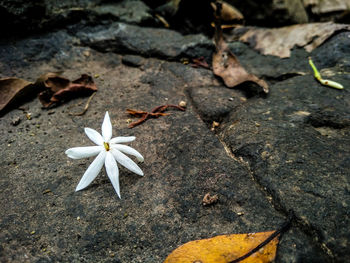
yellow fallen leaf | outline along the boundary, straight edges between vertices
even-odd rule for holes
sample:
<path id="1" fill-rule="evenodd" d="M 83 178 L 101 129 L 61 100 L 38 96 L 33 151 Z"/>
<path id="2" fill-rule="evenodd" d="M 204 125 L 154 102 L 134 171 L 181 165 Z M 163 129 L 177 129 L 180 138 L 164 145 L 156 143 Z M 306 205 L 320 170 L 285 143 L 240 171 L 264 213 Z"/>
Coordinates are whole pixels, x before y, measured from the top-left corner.
<path id="1" fill-rule="evenodd" d="M 269 231 L 267 232 L 263 232 L 243 234 L 220 235 L 212 238 L 192 241 L 181 246 L 174 250 L 166 259 L 163 263 L 228 263 L 243 256 L 255 248 L 273 234 L 276 231 Z M 277 236 L 272 240 L 256 252 L 240 262 L 245 263 L 265 263 L 272 262 L 276 255 L 277 245 L 279 241 Z"/>

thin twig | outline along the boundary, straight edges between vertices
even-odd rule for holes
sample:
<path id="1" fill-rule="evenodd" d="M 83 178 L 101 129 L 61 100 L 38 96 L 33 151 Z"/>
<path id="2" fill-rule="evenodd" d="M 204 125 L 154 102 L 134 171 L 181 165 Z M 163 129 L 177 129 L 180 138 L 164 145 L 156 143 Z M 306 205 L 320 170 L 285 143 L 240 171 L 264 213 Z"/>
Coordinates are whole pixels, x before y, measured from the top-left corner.
<path id="1" fill-rule="evenodd" d="M 215 19 L 215 31 L 214 38 L 215 44 L 217 51 L 219 48 L 219 44 L 222 40 L 222 32 L 221 21 L 222 3 L 222 2 L 218 0 L 214 3 L 216 4 Z"/>
<path id="2" fill-rule="evenodd" d="M 129 128 L 132 128 L 144 122 L 148 119 L 152 117 L 154 118 L 158 118 L 159 116 L 163 116 L 170 115 L 166 113 L 162 113 L 167 109 L 170 108 L 174 108 L 178 109 L 182 111 L 186 111 L 184 110 L 186 109 L 180 106 L 171 104 L 166 104 L 168 105 L 161 105 L 154 108 L 149 112 L 135 110 L 127 109 L 127 112 L 132 115 L 138 116 L 142 117 L 137 121 L 133 122 L 134 123 L 129 124 Z"/>
<path id="3" fill-rule="evenodd" d="M 126 109 L 127 112 L 131 115 L 139 117 L 142 117 L 146 114 L 148 114 L 153 117 L 166 116 L 171 114 L 169 114 L 160 112 L 152 113 L 152 112 L 150 113 L 145 111 L 141 111 L 129 109 Z"/>
<path id="4" fill-rule="evenodd" d="M 242 261 L 258 251 L 267 244 L 271 241 L 276 237 L 281 234 L 285 232 L 290 228 L 291 224 L 295 217 L 294 213 L 291 209 L 289 212 L 289 214 L 287 219 L 280 227 L 280 228 L 270 235 L 266 240 L 261 243 L 256 247 L 244 255 L 234 260 L 229 262 L 230 263 L 237 263 Z"/>
<path id="5" fill-rule="evenodd" d="M 89 105 L 93 97 L 95 96 L 96 92 L 93 92 L 92 94 L 87 101 L 86 105 L 85 106 L 83 111 L 79 113 L 74 113 L 70 112 L 69 115 L 72 116 L 81 116 L 85 114 L 89 107 Z"/>

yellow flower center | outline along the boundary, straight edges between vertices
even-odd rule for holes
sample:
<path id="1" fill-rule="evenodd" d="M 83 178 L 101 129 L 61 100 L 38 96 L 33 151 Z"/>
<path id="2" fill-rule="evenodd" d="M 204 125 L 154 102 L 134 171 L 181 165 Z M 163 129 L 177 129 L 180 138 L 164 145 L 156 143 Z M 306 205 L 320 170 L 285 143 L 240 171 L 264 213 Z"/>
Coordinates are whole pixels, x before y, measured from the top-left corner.
<path id="1" fill-rule="evenodd" d="M 103 143 L 106 150 L 107 151 L 111 150 L 110 149 L 109 143 L 105 142 Z"/>

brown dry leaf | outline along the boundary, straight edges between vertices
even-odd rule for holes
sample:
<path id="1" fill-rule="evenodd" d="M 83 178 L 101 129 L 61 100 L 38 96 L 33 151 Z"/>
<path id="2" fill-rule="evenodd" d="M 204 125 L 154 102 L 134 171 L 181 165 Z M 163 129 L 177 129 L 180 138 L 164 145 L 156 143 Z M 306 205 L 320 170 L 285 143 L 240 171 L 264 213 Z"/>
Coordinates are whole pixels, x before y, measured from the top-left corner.
<path id="1" fill-rule="evenodd" d="M 347 0 L 303 0 L 303 5 L 304 3 L 305 8 L 311 8 L 312 13 L 315 14 L 325 14 L 329 13 L 338 12 L 349 11 L 350 9 L 350 2 Z"/>
<path id="2" fill-rule="evenodd" d="M 10 77 L 12 78 L 4 78 L 0 79 L 0 112 L 8 105 L 16 100 L 18 100 L 29 95 L 34 95 L 39 91 L 31 84 L 33 83 L 22 79 L 21 79 Z"/>
<path id="3" fill-rule="evenodd" d="M 241 65 L 239 61 L 235 55 L 229 50 L 227 45 L 221 37 L 217 46 L 217 52 L 213 56 L 213 71 L 215 75 L 219 76 L 223 79 L 226 86 L 231 88 L 236 86 L 244 82 L 250 81 L 255 83 L 262 87 L 264 92 L 267 93 L 269 92 L 268 84 L 264 80 L 260 79 L 254 75 L 247 72 Z"/>
<path id="4" fill-rule="evenodd" d="M 163 263 L 192 263 L 196 262 L 207 263 L 229 263 L 239 258 L 248 253 L 264 241 L 276 231 L 270 231 L 268 232 L 263 232 L 243 234 L 222 235 L 207 239 L 197 240 L 189 242 L 175 249 L 166 259 Z M 263 263 L 272 262 L 276 255 L 277 246 L 279 241 L 277 236 L 263 247 L 255 253 L 239 262 L 246 263 L 256 263 L 258 262 Z"/>
<path id="5" fill-rule="evenodd" d="M 215 24 L 215 39 L 216 51 L 213 56 L 213 71 L 215 75 L 219 76 L 223 79 L 226 86 L 231 88 L 248 81 L 253 82 L 262 87 L 264 92 L 267 93 L 269 92 L 268 84 L 264 80 L 260 79 L 254 75 L 247 72 L 241 65 L 239 61 L 235 55 L 229 50 L 228 46 L 224 40 L 223 37 L 220 18 L 221 16 L 222 3 L 220 1 L 216 1 L 216 11 L 215 15 L 216 19 Z"/>
<path id="6" fill-rule="evenodd" d="M 98 90 L 91 76 L 84 74 L 78 79 L 71 82 L 70 80 L 63 77 L 56 73 L 48 73 L 38 78 L 36 85 L 45 87 L 45 90 L 39 94 L 39 99 L 45 108 L 47 108 L 54 104 L 60 103 L 67 100 L 80 96 L 87 96 Z"/>
<path id="7" fill-rule="evenodd" d="M 319 46 L 336 32 L 342 30 L 350 30 L 350 25 L 342 24 L 336 24 L 332 22 L 325 23 L 319 23 L 301 24 L 279 28 L 274 29 L 258 28 L 252 28 L 245 32 L 238 40 L 251 44 L 249 45 L 265 55 L 271 55 L 283 58 L 290 57 L 292 48 L 296 46 L 299 47 L 304 47 L 306 51 L 310 52 Z"/>
<path id="8" fill-rule="evenodd" d="M 230 4 L 223 1 L 222 2 L 222 7 L 221 16 L 220 18 L 224 21 L 240 20 L 244 19 L 244 17 L 240 11 Z M 211 2 L 211 5 L 214 10 L 214 12 L 216 11 L 216 7 L 215 3 Z"/>

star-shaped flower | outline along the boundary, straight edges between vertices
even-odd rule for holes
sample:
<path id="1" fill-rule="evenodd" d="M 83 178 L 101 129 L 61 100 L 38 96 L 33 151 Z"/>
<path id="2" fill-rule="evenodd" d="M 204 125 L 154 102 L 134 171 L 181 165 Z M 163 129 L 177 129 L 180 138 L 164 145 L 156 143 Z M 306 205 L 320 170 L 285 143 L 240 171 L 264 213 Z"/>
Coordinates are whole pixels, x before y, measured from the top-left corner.
<path id="1" fill-rule="evenodd" d="M 98 146 L 78 147 L 71 148 L 65 151 L 66 155 L 73 159 L 79 159 L 88 157 L 97 156 L 87 169 L 75 190 L 78 191 L 84 189 L 94 180 L 101 170 L 104 164 L 108 176 L 116 192 L 120 199 L 119 172 L 117 162 L 131 171 L 139 175 L 143 176 L 143 173 L 136 163 L 129 158 L 124 153 L 135 156 L 141 163 L 144 159 L 143 156 L 136 150 L 128 146 L 120 144 L 136 140 L 134 136 L 126 137 L 118 137 L 112 138 L 112 126 L 108 112 L 106 112 L 102 126 L 102 135 L 95 130 L 90 128 L 84 128 L 86 134 L 92 142 L 94 142 Z"/>

